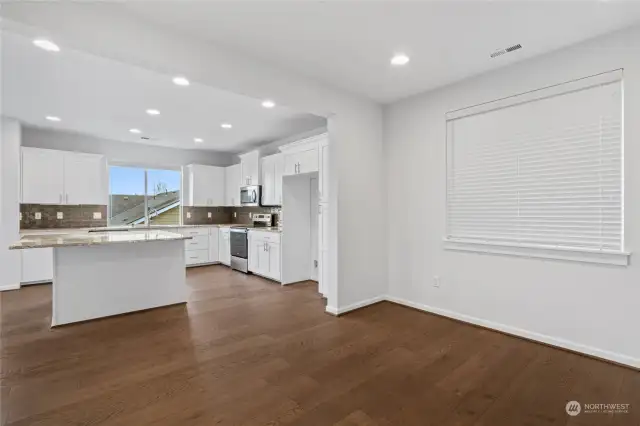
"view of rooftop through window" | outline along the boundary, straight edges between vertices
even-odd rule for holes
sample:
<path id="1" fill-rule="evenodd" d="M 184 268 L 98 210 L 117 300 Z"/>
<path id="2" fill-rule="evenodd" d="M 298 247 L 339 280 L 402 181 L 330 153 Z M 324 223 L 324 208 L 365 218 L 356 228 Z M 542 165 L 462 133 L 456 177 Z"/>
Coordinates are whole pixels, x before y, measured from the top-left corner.
<path id="1" fill-rule="evenodd" d="M 159 224 L 176 225 L 180 223 L 180 198 L 181 172 L 177 170 L 149 169 L 138 167 L 110 166 L 109 171 L 110 180 L 109 215 L 109 225 L 122 225 Z"/>

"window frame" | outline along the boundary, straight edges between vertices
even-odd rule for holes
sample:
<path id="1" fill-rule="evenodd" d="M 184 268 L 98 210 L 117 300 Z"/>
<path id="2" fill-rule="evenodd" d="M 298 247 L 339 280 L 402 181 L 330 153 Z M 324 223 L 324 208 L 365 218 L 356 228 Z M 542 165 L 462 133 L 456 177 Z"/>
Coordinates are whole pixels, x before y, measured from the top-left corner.
<path id="1" fill-rule="evenodd" d="M 622 88 L 622 133 L 621 137 L 622 165 L 622 180 L 621 184 L 622 198 L 622 250 L 606 250 L 571 248 L 540 244 L 521 244 L 471 240 L 460 238 L 449 238 L 446 234 L 442 239 L 445 250 L 535 258 L 576 261 L 581 262 L 628 266 L 631 253 L 625 250 L 625 235 L 626 229 L 624 225 L 625 209 L 625 166 L 626 160 L 624 154 L 624 97 L 623 68 L 599 74 L 550 86 L 456 110 L 450 111 L 445 114 L 446 133 L 445 165 L 445 231 L 449 231 L 449 197 L 450 183 L 448 178 L 453 159 L 451 153 L 454 141 L 453 132 L 453 126 L 454 120 L 499 109 L 506 108 L 547 98 L 599 85 L 620 81 Z"/>
<path id="2" fill-rule="evenodd" d="M 182 166 L 169 166 L 122 161 L 108 161 L 107 166 L 108 196 L 107 215 L 107 226 L 138 227 L 147 228 L 151 226 L 165 226 L 170 229 L 173 226 L 183 226 L 183 193 L 184 175 Z M 144 170 L 144 186 L 145 190 L 144 197 L 144 208 L 145 214 L 144 219 L 144 223 L 140 224 L 133 223 L 128 225 L 114 225 L 110 222 L 112 217 L 111 210 L 111 166 L 118 167 L 138 168 Z M 148 200 L 149 194 L 147 193 L 148 189 L 148 174 L 149 170 L 160 170 L 175 171 L 180 173 L 180 189 L 179 220 L 177 224 L 173 225 L 152 225 L 150 222 Z"/>

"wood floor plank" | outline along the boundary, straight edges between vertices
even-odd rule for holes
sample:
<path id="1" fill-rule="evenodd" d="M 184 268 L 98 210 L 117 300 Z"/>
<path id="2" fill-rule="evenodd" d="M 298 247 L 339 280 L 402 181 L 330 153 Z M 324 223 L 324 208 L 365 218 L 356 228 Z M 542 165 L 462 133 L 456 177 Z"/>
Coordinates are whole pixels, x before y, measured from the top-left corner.
<path id="1" fill-rule="evenodd" d="M 324 304 L 313 281 L 284 287 L 259 277 L 241 274 L 223 266 L 190 269 L 186 275 L 191 294 L 187 306 L 175 306 L 63 327 L 51 330 L 51 286 L 34 286 L 0 294 L 0 425 L 5 426 L 111 425 L 125 426 L 166 425 L 195 426 L 223 425 L 456 426 L 640 425 L 640 373 L 628 369 L 385 302 L 337 318 L 324 313 Z M 568 417 L 563 408 L 567 400 L 631 403 L 629 414 Z"/>

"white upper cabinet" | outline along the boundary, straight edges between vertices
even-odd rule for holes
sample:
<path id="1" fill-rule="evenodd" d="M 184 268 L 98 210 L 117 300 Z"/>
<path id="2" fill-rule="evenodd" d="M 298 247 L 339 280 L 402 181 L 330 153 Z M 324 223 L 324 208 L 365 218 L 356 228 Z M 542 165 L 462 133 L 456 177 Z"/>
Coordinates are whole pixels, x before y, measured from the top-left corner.
<path id="1" fill-rule="evenodd" d="M 319 143 L 326 138 L 326 134 L 320 135 L 305 139 L 283 146 L 279 148 L 282 152 L 284 156 L 284 176 L 306 173 L 317 172 L 319 169 Z"/>
<path id="2" fill-rule="evenodd" d="M 47 204 L 107 204 L 108 193 L 106 159 L 100 155 L 23 147 L 22 152 L 22 203 Z"/>
<path id="3" fill-rule="evenodd" d="M 254 150 L 245 154 L 239 155 L 241 161 L 240 165 L 241 171 L 240 178 L 241 176 L 241 186 L 254 185 L 260 185 L 260 156 L 258 150 Z"/>
<path id="4" fill-rule="evenodd" d="M 284 165 L 284 158 L 282 154 L 276 154 L 262 158 L 261 172 L 262 196 L 262 204 L 269 206 L 282 205 L 282 180 Z"/>
<path id="5" fill-rule="evenodd" d="M 185 206 L 225 206 L 225 168 L 212 166 L 200 165 L 190 165 L 185 168 L 185 172 L 188 176 L 184 177 L 188 183 L 188 195 L 185 199 Z"/>
<path id="6" fill-rule="evenodd" d="M 319 146 L 318 158 L 319 162 L 319 202 L 329 202 L 329 142 L 328 138 L 325 138 L 320 141 Z"/>
<path id="7" fill-rule="evenodd" d="M 60 151 L 23 147 L 22 150 L 22 203 L 29 204 L 64 204 L 64 152 Z"/>
<path id="8" fill-rule="evenodd" d="M 225 168 L 225 206 L 240 206 L 240 188 L 241 184 L 240 177 L 240 164 L 236 164 Z"/>
<path id="9" fill-rule="evenodd" d="M 65 204 L 108 204 L 107 171 L 106 161 L 103 156 L 91 154 L 79 153 L 65 153 L 64 158 L 64 174 Z"/>

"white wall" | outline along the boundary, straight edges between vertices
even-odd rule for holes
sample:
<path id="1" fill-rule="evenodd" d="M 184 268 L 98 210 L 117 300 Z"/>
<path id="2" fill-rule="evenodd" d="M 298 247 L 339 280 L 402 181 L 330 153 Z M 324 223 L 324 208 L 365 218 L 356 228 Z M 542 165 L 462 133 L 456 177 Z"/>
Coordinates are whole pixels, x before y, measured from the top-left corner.
<path id="1" fill-rule="evenodd" d="M 382 112 L 380 106 L 368 100 L 334 90 L 310 79 L 235 52 L 158 27 L 124 13 L 119 13 L 105 3 L 51 2 L 31 3 L 23 2 L 3 5 L 3 26 L 31 37 L 46 35 L 63 47 L 67 46 L 112 59 L 141 66 L 168 75 L 184 74 L 192 81 L 260 99 L 273 98 L 276 103 L 329 118 L 328 126 L 331 143 L 331 161 L 329 229 L 331 257 L 328 306 L 334 310 L 379 296 L 385 292 L 387 275 L 385 232 L 371 232 L 386 221 L 382 151 Z"/>
<path id="2" fill-rule="evenodd" d="M 15 120 L 2 117 L 0 121 L 0 239 L 0 291 L 19 287 L 21 279 L 21 259 L 20 252 L 7 250 L 9 245 L 19 240 L 19 200 L 20 178 L 20 124 Z"/>
<path id="3" fill-rule="evenodd" d="M 107 156 L 108 161 L 122 162 L 129 162 L 137 164 L 155 166 L 178 166 L 190 164 L 203 164 L 219 166 L 225 166 L 233 164 L 235 155 L 203 150 L 185 150 L 104 139 L 89 135 L 65 131 L 23 126 L 22 141 L 23 146 L 100 154 Z"/>
<path id="4" fill-rule="evenodd" d="M 640 344 L 637 327 L 640 322 L 640 263 L 633 259 L 640 254 L 640 186 L 640 119 L 640 26 L 528 61 L 391 105 L 385 110 L 385 152 L 388 159 L 389 291 L 391 297 L 414 306 L 640 367 Z M 628 251 L 635 252 L 629 267 L 621 267 L 444 251 L 442 241 L 445 234 L 445 112 L 618 68 L 624 68 L 625 103 L 626 221 L 625 233 Z M 441 277 L 441 288 L 432 287 L 434 275 Z"/>

